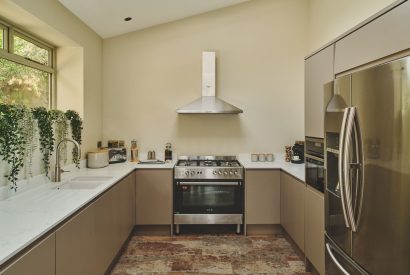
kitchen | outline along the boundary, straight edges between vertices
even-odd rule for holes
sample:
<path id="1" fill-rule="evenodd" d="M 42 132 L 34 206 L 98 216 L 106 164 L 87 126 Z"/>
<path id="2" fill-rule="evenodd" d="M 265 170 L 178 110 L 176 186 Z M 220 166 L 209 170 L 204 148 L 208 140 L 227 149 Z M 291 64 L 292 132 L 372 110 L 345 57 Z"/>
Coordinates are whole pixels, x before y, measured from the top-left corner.
<path id="1" fill-rule="evenodd" d="M 40 151 L 34 153 L 32 179 L 20 173 L 17 191 L 10 190 L 10 183 L 2 179 L 0 216 L 7 226 L 2 226 L 0 274 L 119 274 L 148 274 L 152 272 L 195 272 L 225 274 L 296 274 L 306 271 L 325 274 L 356 274 L 377 273 L 372 266 L 361 267 L 364 271 L 338 271 L 329 265 L 330 255 L 325 249 L 325 194 L 305 184 L 305 165 L 284 162 L 285 147 L 303 139 L 308 154 L 309 137 L 323 139 L 323 163 L 330 159 L 326 152 L 336 150 L 325 138 L 325 110 L 329 101 L 345 84 L 334 80 L 408 55 L 407 24 L 402 23 L 409 10 L 407 1 L 333 1 L 308 0 L 282 1 L 255 0 L 247 1 L 209 1 L 209 6 L 178 1 L 159 1 L 161 8 L 147 0 L 133 8 L 106 3 L 96 10 L 100 4 L 93 1 L 44 1 L 6 0 L 0 2 L 1 29 L 3 34 L 15 28 L 47 42 L 55 48 L 54 89 L 50 105 L 61 110 L 76 110 L 82 118 L 81 166 L 86 167 L 87 152 L 95 151 L 99 140 L 105 148 L 110 140 L 124 140 L 129 160 L 131 140 L 138 140 L 138 159 L 146 161 L 149 151 L 156 151 L 155 159 L 164 160 L 164 148 L 167 141 L 172 143 L 173 160 L 164 164 L 135 164 L 129 161 L 98 169 L 68 167 L 71 173 L 62 173 L 62 184 L 44 180 Z M 142 269 L 149 261 L 140 260 L 122 267 L 118 266 L 132 256 L 123 254 L 127 244 L 150 245 L 150 234 L 157 241 L 170 236 L 176 242 L 190 236 L 185 229 L 190 227 L 183 222 L 176 233 L 174 183 L 195 180 L 175 177 L 178 170 L 177 160 L 185 156 L 213 156 L 235 156 L 240 166 L 236 168 L 225 167 L 218 158 L 209 168 L 205 163 L 213 160 L 206 157 L 203 168 L 183 167 L 199 176 L 221 172 L 222 181 L 243 184 L 243 205 L 241 223 L 234 222 L 231 232 L 226 236 L 210 235 L 205 226 L 199 226 L 203 233 L 195 236 L 208 238 L 215 249 L 210 255 L 218 258 L 218 247 L 223 245 L 223 240 L 263 242 L 263 235 L 267 250 L 286 249 L 291 260 L 281 260 L 276 270 L 271 258 L 254 259 L 225 266 L 216 260 L 207 263 L 214 269 L 201 268 L 201 261 L 185 268 L 160 261 L 150 269 Z M 241 114 L 178 114 L 177 109 L 200 97 L 204 92 L 203 85 L 203 52 L 215 52 L 214 85 L 215 96 L 241 109 Z M 54 188 L 86 178 L 102 181 L 94 189 L 68 190 L 56 194 Z M 367 148 L 374 147 L 374 160 L 384 160 L 387 164 L 393 153 L 376 149 L 386 140 L 383 136 L 380 141 L 363 139 Z M 393 274 L 405 274 L 409 267 L 404 263 L 395 269 L 386 264 Z M 265 160 L 273 153 L 273 161 L 252 161 L 253 154 L 261 154 Z M 346 225 L 352 228 L 351 216 L 348 212 Z M 0 165 L 3 176 L 8 173 L 6 165 Z M 52 171 L 56 162 L 53 154 L 50 167 Z M 336 253 L 335 246 L 332 239 L 330 252 Z M 285 249 L 278 244 L 276 237 L 285 243 Z M 190 159 L 199 165 L 201 157 Z M 81 226 L 90 226 L 90 230 L 81 230 Z M 391 111 L 385 106 L 383 113 Z M 115 227 L 114 221 L 123 224 Z M 189 248 L 180 253 L 190 253 Z M 385 128 L 392 132 L 397 128 Z"/>

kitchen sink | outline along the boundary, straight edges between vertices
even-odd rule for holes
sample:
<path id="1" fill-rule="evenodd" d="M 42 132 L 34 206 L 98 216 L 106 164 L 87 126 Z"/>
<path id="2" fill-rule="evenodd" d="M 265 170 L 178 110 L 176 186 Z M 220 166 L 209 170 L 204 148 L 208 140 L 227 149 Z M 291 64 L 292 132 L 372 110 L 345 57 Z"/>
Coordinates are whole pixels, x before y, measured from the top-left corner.
<path id="1" fill-rule="evenodd" d="M 114 177 L 108 176 L 81 176 L 77 177 L 74 177 L 74 178 L 69 181 L 71 182 L 102 182 L 107 181 L 113 178 Z"/>
<path id="2" fill-rule="evenodd" d="M 78 176 L 80 177 L 75 177 L 58 187 L 57 189 L 94 189 L 100 185 L 112 179 L 114 177 L 106 176 Z"/>

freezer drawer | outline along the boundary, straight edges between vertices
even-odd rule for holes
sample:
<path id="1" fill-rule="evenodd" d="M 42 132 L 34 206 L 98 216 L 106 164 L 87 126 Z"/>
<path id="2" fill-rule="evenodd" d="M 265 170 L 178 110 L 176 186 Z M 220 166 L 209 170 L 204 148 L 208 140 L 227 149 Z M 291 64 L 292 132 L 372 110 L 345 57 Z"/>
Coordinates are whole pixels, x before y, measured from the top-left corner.
<path id="1" fill-rule="evenodd" d="M 325 261 L 326 275 L 370 275 L 358 265 L 345 253 L 327 236 L 325 236 L 325 249 L 326 247 L 325 256 Z"/>

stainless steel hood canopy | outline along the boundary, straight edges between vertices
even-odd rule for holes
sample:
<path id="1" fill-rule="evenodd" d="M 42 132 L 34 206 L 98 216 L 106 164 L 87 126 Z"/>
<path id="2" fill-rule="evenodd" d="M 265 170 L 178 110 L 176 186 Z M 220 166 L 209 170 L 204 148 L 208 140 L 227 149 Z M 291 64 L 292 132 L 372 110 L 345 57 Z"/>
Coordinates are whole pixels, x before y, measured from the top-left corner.
<path id="1" fill-rule="evenodd" d="M 243 110 L 232 105 L 220 99 L 215 96 L 215 59 L 216 55 L 215 52 L 203 52 L 202 77 L 202 97 L 198 98 L 190 103 L 177 109 L 177 113 L 184 114 L 234 114 L 243 113 Z"/>

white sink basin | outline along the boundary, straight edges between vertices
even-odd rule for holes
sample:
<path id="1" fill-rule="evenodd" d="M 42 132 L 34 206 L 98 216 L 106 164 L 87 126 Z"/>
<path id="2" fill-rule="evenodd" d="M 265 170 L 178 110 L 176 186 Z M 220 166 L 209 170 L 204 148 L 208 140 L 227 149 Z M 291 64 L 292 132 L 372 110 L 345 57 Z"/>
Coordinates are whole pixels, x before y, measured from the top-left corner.
<path id="1" fill-rule="evenodd" d="M 74 177 L 74 178 L 69 181 L 71 182 L 102 182 L 111 180 L 114 177 L 108 176 L 80 176 L 78 177 Z"/>
<path id="2" fill-rule="evenodd" d="M 67 182 L 58 187 L 57 189 L 94 189 L 103 183 L 104 182 Z"/>
<path id="3" fill-rule="evenodd" d="M 106 176 L 80 176 L 72 179 L 58 187 L 57 189 L 93 189 L 97 187 L 107 181 L 111 180 L 114 177 Z"/>

